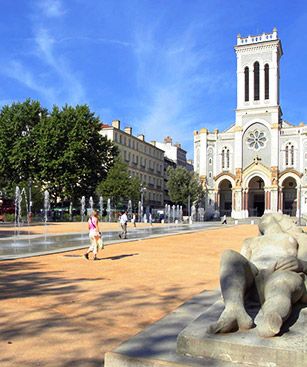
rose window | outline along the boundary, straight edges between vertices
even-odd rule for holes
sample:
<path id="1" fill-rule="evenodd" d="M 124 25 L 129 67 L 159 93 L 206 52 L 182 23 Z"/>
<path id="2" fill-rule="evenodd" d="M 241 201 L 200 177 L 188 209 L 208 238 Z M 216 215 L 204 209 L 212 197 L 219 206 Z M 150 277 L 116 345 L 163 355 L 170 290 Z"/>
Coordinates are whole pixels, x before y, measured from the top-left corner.
<path id="1" fill-rule="evenodd" d="M 251 132 L 250 132 L 247 139 L 247 144 L 250 149 L 257 150 L 255 151 L 262 149 L 260 148 L 264 148 L 267 141 L 267 139 L 264 132 L 263 131 L 255 130 Z"/>

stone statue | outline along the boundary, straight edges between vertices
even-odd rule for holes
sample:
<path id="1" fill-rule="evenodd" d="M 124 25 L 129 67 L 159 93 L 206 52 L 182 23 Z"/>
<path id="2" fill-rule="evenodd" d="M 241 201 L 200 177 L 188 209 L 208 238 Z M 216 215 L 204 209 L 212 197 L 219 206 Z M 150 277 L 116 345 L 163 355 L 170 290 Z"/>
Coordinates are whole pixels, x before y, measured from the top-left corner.
<path id="1" fill-rule="evenodd" d="M 240 254 L 232 250 L 227 250 L 222 256 L 221 261 L 220 278 L 221 290 L 224 301 L 225 308 L 217 322 L 209 326 L 208 333 L 225 333 L 241 329 L 249 329 L 253 327 L 253 320 L 246 311 L 244 305 L 244 298 L 254 284 L 261 304 L 261 308 L 255 320 L 258 334 L 263 337 L 271 337 L 279 333 L 283 323 L 291 313 L 292 305 L 299 301 L 307 304 L 307 235 L 298 227 L 294 223 L 289 216 L 278 214 L 267 214 L 260 219 L 259 228 L 260 233 L 258 237 L 249 238 L 244 241 Z"/>

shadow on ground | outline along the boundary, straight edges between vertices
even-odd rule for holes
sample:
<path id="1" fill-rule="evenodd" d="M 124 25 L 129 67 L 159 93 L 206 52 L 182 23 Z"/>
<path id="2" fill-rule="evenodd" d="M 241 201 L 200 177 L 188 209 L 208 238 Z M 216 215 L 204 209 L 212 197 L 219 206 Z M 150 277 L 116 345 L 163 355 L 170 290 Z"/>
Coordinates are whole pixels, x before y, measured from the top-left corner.
<path id="1" fill-rule="evenodd" d="M 132 254 L 124 254 L 116 256 L 106 257 L 102 258 L 98 258 L 98 260 L 118 260 L 128 257 L 139 255 L 138 253 L 134 253 Z"/>
<path id="2" fill-rule="evenodd" d="M 35 365 L 48 367 L 55 365 L 65 367 L 101 367 L 105 352 L 117 346 L 118 340 L 125 340 L 155 321 L 157 316 L 150 316 L 159 310 L 158 314 L 168 314 L 177 305 L 185 301 L 180 295 L 184 287 L 174 284 L 159 290 L 153 285 L 141 285 L 138 289 L 134 289 L 128 282 L 123 284 L 116 283 L 110 287 L 104 286 L 112 280 L 108 277 L 99 276 L 65 277 L 65 271 L 52 271 L 45 269 L 43 261 L 34 261 L 13 261 L 1 262 L 0 285 L 0 352 L 2 360 L 1 366 L 18 366 L 31 367 Z M 138 253 L 132 253 L 102 258 L 100 260 L 118 260 L 139 255 Z M 136 269 L 135 276 L 142 277 Z M 63 255 L 68 258 L 76 255 Z M 32 355 L 30 346 L 35 349 Z M 36 355 L 41 355 L 37 360 Z"/>

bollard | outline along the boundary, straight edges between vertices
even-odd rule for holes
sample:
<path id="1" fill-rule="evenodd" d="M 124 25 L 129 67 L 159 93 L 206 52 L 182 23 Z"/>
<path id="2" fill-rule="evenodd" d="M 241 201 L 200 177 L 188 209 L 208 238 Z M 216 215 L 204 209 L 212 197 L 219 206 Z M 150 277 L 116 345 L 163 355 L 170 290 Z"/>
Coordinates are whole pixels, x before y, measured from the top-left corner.
<path id="1" fill-rule="evenodd" d="M 253 219 L 252 221 L 251 219 L 251 224 L 254 225 L 255 224 Z"/>
<path id="2" fill-rule="evenodd" d="M 238 224 L 238 220 L 235 220 L 234 224 L 235 223 L 236 226 Z"/>

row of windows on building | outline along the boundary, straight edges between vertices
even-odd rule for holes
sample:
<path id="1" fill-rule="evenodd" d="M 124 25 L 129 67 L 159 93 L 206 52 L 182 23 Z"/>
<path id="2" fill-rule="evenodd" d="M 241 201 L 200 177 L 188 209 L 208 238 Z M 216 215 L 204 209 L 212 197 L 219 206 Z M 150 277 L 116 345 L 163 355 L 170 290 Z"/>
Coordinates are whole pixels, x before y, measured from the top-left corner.
<path id="1" fill-rule="evenodd" d="M 149 186 L 148 187 L 152 188 L 161 189 L 162 187 L 162 179 L 158 178 L 138 172 L 139 171 L 128 170 L 130 176 L 133 177 L 138 177 L 142 183 L 143 183 Z"/>
<path id="2" fill-rule="evenodd" d="M 156 162 L 153 160 L 148 159 L 141 156 L 140 157 L 137 155 L 130 152 L 124 151 L 124 160 L 128 162 L 131 162 L 136 165 L 141 164 L 139 165 L 145 169 L 147 169 L 146 168 L 154 172 L 161 173 L 162 171 L 162 164 L 160 164 L 157 162 Z"/>
<path id="3" fill-rule="evenodd" d="M 124 145 L 139 152 L 147 154 L 154 157 L 158 159 L 163 159 L 163 152 L 157 150 L 140 142 L 135 139 L 127 137 L 126 135 L 115 132 L 114 135 L 114 141 L 119 144 Z"/>
<path id="4" fill-rule="evenodd" d="M 162 203 L 162 194 L 153 192 L 148 192 L 148 200 L 151 201 Z"/>
<path id="5" fill-rule="evenodd" d="M 253 66 L 254 89 L 254 100 L 256 101 L 260 99 L 260 80 L 259 63 L 260 62 L 256 61 Z M 264 70 L 264 97 L 265 99 L 269 99 L 269 65 L 265 63 Z M 249 94 L 250 90 L 249 86 L 250 76 L 250 72 L 249 67 L 245 67 L 244 71 L 245 87 L 245 100 L 247 103 L 250 99 L 250 95 Z"/>

